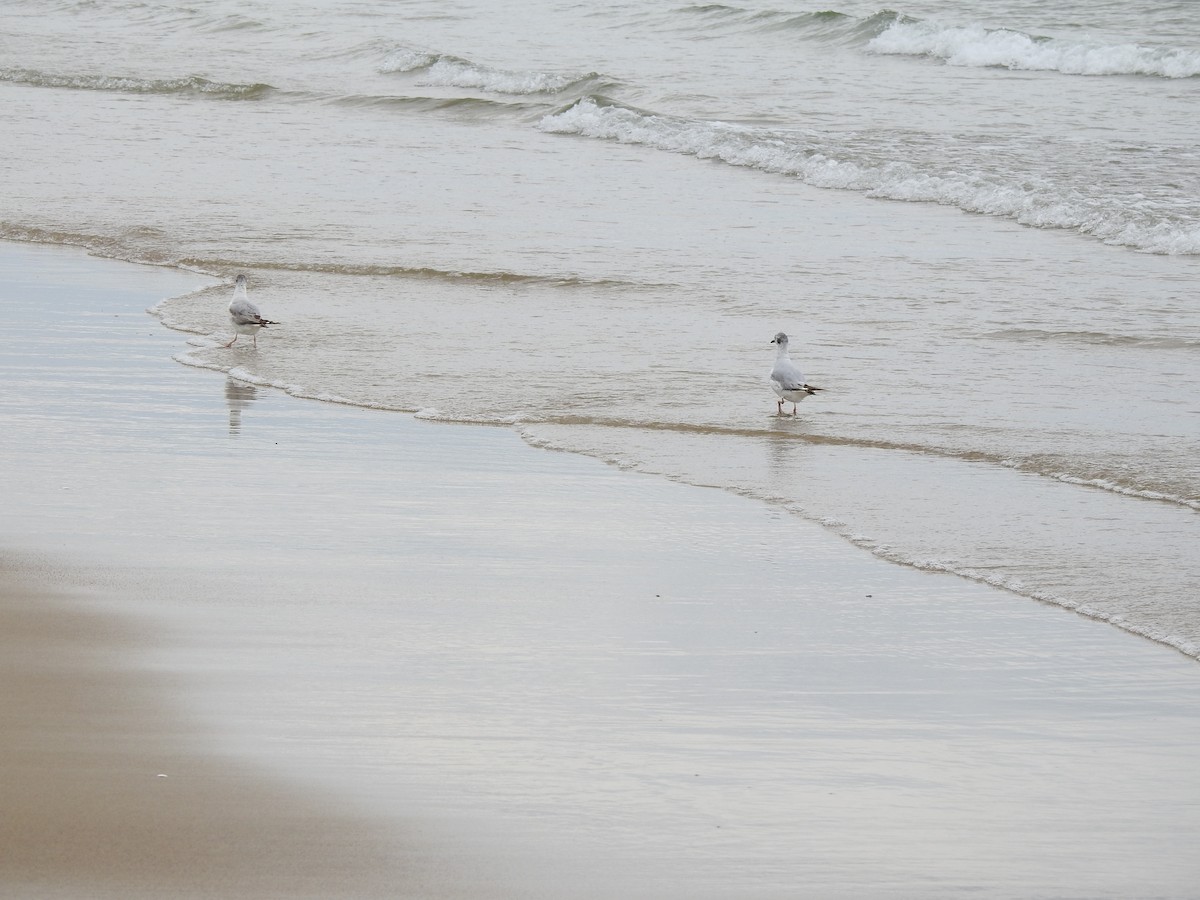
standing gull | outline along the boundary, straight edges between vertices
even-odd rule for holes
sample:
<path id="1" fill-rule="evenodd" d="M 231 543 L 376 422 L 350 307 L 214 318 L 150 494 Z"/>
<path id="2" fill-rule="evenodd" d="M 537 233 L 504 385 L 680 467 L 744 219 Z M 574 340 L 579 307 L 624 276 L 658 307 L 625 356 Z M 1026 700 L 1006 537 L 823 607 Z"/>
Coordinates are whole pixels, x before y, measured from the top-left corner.
<path id="1" fill-rule="evenodd" d="M 233 298 L 229 305 L 230 316 L 235 332 L 233 339 L 223 346 L 231 347 L 240 334 L 248 334 L 252 336 L 254 347 L 256 348 L 256 332 L 263 327 L 280 323 L 263 318 L 258 308 L 247 299 L 247 280 L 245 275 L 237 275 Z"/>
<path id="2" fill-rule="evenodd" d="M 780 399 L 777 402 L 779 416 L 783 414 L 783 405 L 785 400 L 793 403 L 792 416 L 796 415 L 796 403 L 822 389 L 807 384 L 801 371 L 788 357 L 788 336 L 780 331 L 771 342 L 777 345 L 777 357 L 770 375 L 771 386 Z"/>

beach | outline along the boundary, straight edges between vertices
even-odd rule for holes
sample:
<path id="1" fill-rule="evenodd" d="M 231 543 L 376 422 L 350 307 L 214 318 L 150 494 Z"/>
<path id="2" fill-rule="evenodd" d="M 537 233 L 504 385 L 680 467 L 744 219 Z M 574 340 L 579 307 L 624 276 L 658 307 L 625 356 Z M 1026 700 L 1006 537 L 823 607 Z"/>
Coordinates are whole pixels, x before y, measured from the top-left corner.
<path id="1" fill-rule="evenodd" d="M 0 299 L 6 335 L 0 452 L 3 701 L 0 893 L 16 897 L 953 897 L 1194 897 L 1200 818 L 1194 749 L 1200 736 L 1200 676 L 1193 658 L 1099 622 L 978 583 L 891 564 L 776 506 L 527 445 L 510 429 L 422 421 L 408 414 L 307 400 L 174 362 L 187 340 L 144 312 L 166 297 L 213 286 L 210 277 L 95 258 L 73 249 L 7 244 L 0 251 Z M 286 337 L 286 325 L 259 334 L 258 355 Z"/>
<path id="2" fill-rule="evenodd" d="M 756 900 L 795 898 L 1195 898 L 1200 830 L 1200 558 L 1200 168 L 1196 164 L 1200 25 L 1185 0 L 912 0 L 896 10 L 851 0 L 831 8 L 613 0 L 600 4 L 328 0 L 83 1 L 9 0 L 0 18 L 0 664 L 0 896 L 24 899 L 345 897 Z M 779 332 L 815 395 L 781 416 L 769 380 Z M 272 326 L 234 342 L 228 304 L 238 275 Z"/>
<path id="3" fill-rule="evenodd" d="M 0 240 L 83 247 L 100 256 L 211 275 L 196 291 L 164 292 L 153 315 L 188 339 L 168 351 L 177 361 L 232 377 L 233 405 L 245 386 L 456 424 L 505 426 L 529 443 L 683 483 L 718 488 L 820 525 L 876 556 L 923 571 L 948 573 L 1080 613 L 1199 658 L 1200 327 L 1193 292 L 1200 270 L 1200 215 L 1195 104 L 1200 34 L 1188 4 L 917 0 L 896 11 L 853 0 L 826 11 L 614 1 L 597 7 L 541 2 L 519 14 L 496 0 L 378 4 L 331 0 L 210 0 L 186 11 L 161 0 L 134 7 L 13 0 L 1 25 L 0 97 L 7 107 Z M 265 353 L 229 340 L 228 297 L 235 276 L 246 275 L 250 299 L 287 328 Z M 805 379 L 823 390 L 782 417 L 767 381 L 780 331 Z"/>

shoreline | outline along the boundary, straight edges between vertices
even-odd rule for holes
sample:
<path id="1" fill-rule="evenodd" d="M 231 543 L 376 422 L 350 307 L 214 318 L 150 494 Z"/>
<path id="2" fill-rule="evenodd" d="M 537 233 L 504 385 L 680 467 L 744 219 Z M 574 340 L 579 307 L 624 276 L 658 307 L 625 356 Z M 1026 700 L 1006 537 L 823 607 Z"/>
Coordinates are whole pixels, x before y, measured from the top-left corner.
<path id="1" fill-rule="evenodd" d="M 782 508 L 891 563 L 925 571 L 937 571 L 1066 609 L 1200 659 L 1200 630 L 1187 602 L 1191 587 L 1185 576 L 1193 514 L 1185 497 L 1163 500 L 1063 475 L 1054 468 L 1026 467 L 1001 451 L 991 454 L 876 440 L 861 442 L 831 435 L 822 419 L 856 414 L 871 420 L 879 410 L 853 410 L 869 400 L 870 386 L 858 397 L 847 392 L 831 407 L 811 406 L 812 422 L 763 416 L 756 425 L 677 421 L 674 416 L 611 420 L 535 415 L 527 419 L 511 405 L 492 416 L 463 413 L 442 385 L 457 385 L 453 371 L 430 361 L 434 376 L 405 402 L 389 402 L 387 386 L 425 377 L 423 365 L 395 370 L 371 353 L 391 343 L 386 334 L 361 333 L 362 347 L 307 345 L 300 367 L 287 344 L 277 344 L 272 354 L 252 359 L 227 352 L 216 339 L 224 320 L 214 315 L 223 291 L 201 291 L 156 305 L 152 312 L 169 328 L 189 335 L 186 347 L 173 355 L 179 363 L 232 376 L 260 388 L 275 388 L 299 399 L 395 412 L 434 422 L 509 427 L 538 449 L 560 449 L 634 471 L 697 486 L 714 486 Z M 308 359 L 319 364 L 327 350 L 332 360 L 364 360 L 363 366 L 387 374 L 369 390 L 341 392 L 336 371 L 311 372 Z M 312 298 L 325 296 L 321 285 L 286 284 L 268 286 L 267 303 L 285 303 L 293 291 L 301 298 L 297 326 L 326 314 Z M 327 284 L 330 294 L 344 295 L 351 286 Z M 1172 588 L 1162 573 L 1181 572 Z M 748 403 L 759 386 L 746 383 Z M 1064 535 L 1081 535 L 1074 549 Z M 922 486 L 917 493 L 906 492 L 909 483 Z M 987 508 L 990 519 L 970 512 Z M 1120 528 L 1096 525 L 1110 520 Z"/>
<path id="2" fill-rule="evenodd" d="M 753 501 L 530 447 L 515 433 L 307 402 L 177 364 L 166 351 L 178 335 L 133 315 L 130 285 L 150 294 L 189 279 L 56 249 L 0 250 L 0 275 L 29 274 L 28 307 L 7 311 L 25 336 L 12 367 L 0 545 L 6 549 L 3 656 L 30 692 L 8 698 L 3 718 L 24 717 L 0 749 L 0 766 L 22 786 L 20 830 L 1 836 L 23 868 L 0 868 L 0 885 L 25 887 L 36 872 L 42 896 L 97 896 L 107 873 L 113 894 L 201 896 L 216 882 L 222 896 L 394 896 L 405 878 L 413 896 L 789 897 L 800 882 L 826 897 L 881 896 L 1189 896 L 1200 816 L 1186 801 L 1200 785 L 1192 761 L 1200 687 L 1192 660 L 1101 623 L 990 588 L 898 567 Z M 152 858 L 131 843 L 70 857 L 100 833 L 137 834 L 149 824 L 160 843 Z M 90 759 L 54 757 L 66 735 L 87 736 Z M 205 790 L 176 777 L 162 758 L 203 775 Z M 88 715 L 76 715 L 67 699 L 86 688 Z M 153 805 L 164 789 L 180 792 L 169 809 Z"/>
<path id="3" fill-rule="evenodd" d="M 166 330 L 190 338 L 183 347 L 173 347 L 172 360 L 180 365 L 225 375 L 256 390 L 275 390 L 300 402 L 317 402 L 351 409 L 410 416 L 416 420 L 452 426 L 499 428 L 516 433 L 531 448 L 541 451 L 565 452 L 621 468 L 620 464 L 606 454 L 563 448 L 554 435 L 555 425 L 539 421 L 522 427 L 521 422 L 458 420 L 444 417 L 437 409 L 397 409 L 325 394 L 283 383 L 272 383 L 234 365 L 224 368 L 199 358 L 199 354 L 221 342 L 205 342 L 210 337 L 164 315 L 162 305 L 184 294 L 200 294 L 224 287 L 220 284 L 199 284 L 179 294 L 163 296 L 144 311 Z M 1086 600 L 1071 599 L 1045 590 L 1027 589 L 1018 582 L 971 568 L 961 569 L 950 566 L 926 566 L 892 550 L 885 539 L 860 540 L 845 528 L 833 528 L 819 515 L 806 511 L 797 513 L 807 526 L 818 526 L 860 551 L 893 566 L 951 576 L 981 587 L 999 590 L 1035 604 L 1057 608 L 1172 650 L 1190 660 L 1200 662 L 1200 645 L 1190 638 L 1162 630 L 1162 626 L 1129 622 L 1124 613 L 1101 610 Z M 148 266 L 170 272 L 182 272 L 212 281 L 220 280 L 222 274 L 185 265 L 121 257 L 83 242 L 39 241 L 32 237 L 28 239 L 5 238 L 0 244 L 65 250 L 119 265 Z M 1050 481 L 1094 491 L 1104 498 L 1131 497 L 1174 510 L 1193 508 L 1188 500 L 1174 497 L 1167 498 L 1100 485 L 1060 475 L 1048 475 Z M 661 472 L 652 467 L 634 467 L 628 470 L 657 478 L 666 478 L 691 487 L 710 488 L 705 480 Z M 756 497 L 757 502 L 772 505 L 773 500 Z M 891 448 L 904 456 L 904 448 Z"/>

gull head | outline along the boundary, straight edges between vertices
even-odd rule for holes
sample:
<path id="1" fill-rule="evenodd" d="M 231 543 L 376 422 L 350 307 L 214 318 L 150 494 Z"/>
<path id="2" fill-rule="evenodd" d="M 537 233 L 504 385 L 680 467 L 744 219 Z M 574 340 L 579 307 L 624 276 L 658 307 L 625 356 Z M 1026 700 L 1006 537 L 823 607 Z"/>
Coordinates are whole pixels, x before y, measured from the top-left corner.
<path id="1" fill-rule="evenodd" d="M 236 278 L 235 283 L 238 285 L 245 285 L 247 281 L 247 277 L 243 274 L 239 274 Z"/>
<path id="2" fill-rule="evenodd" d="M 778 332 L 772 340 L 771 343 L 780 345 L 782 347 L 786 347 L 788 343 L 788 336 L 782 332 Z"/>

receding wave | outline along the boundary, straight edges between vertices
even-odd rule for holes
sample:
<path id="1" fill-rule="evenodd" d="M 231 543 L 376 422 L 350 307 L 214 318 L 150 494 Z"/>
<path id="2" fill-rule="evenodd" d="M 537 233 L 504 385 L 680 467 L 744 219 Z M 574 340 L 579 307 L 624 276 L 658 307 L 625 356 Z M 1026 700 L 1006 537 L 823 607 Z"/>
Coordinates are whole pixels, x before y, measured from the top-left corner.
<path id="1" fill-rule="evenodd" d="M 97 256 L 144 264 L 182 266 L 178 260 L 165 254 L 152 245 L 164 235 L 156 229 L 143 227 L 123 229 L 112 235 L 102 235 L 21 224 L 0 220 L 0 240 L 77 247 Z"/>
<path id="2" fill-rule="evenodd" d="M 821 523 L 850 542 L 890 562 L 925 571 L 944 573 L 1000 588 L 1015 594 L 1062 607 L 1174 648 L 1189 656 L 1200 658 L 1200 645 L 1162 628 L 1132 622 L 1123 614 L 1106 612 L 1084 602 L 1030 586 L 1022 577 L 991 569 L 976 568 L 956 560 L 918 556 L 862 534 L 843 522 L 814 516 L 794 503 L 786 502 L 786 507 L 791 512 Z M 197 337 L 189 340 L 190 349 L 176 355 L 175 360 L 186 365 L 222 372 L 243 382 L 278 389 L 296 397 L 353 406 L 407 412 L 419 418 L 516 428 L 527 443 L 544 449 L 581 453 L 627 469 L 661 475 L 666 474 L 654 467 L 563 444 L 529 429 L 531 422 L 514 417 L 486 419 L 447 415 L 436 409 L 424 407 L 409 409 L 350 398 L 290 382 L 265 378 L 244 367 L 208 357 L 203 352 L 219 344 L 210 338 Z M 808 435 L 783 435 L 751 429 L 723 429 L 683 424 L 656 426 L 698 432 L 809 441 L 927 453 L 928 449 L 906 444 L 831 438 Z M 578 424 L 637 428 L 656 427 L 643 423 L 625 423 L 564 417 L 537 421 L 561 425 Z M 762 494 L 755 490 L 731 489 L 735 493 L 772 503 L 780 503 L 779 498 Z M 711 487 L 715 486 L 679 475 L 667 475 L 674 480 Z M 947 454 L 959 459 L 984 458 L 986 454 Z"/>
<path id="3" fill-rule="evenodd" d="M 953 559 L 937 559 L 917 555 L 863 534 L 840 520 L 815 515 L 798 504 L 754 488 L 731 488 L 680 474 L 664 472 L 661 468 L 600 451 L 590 451 L 536 432 L 536 428 L 521 428 L 522 439 L 533 446 L 548 450 L 581 453 L 624 469 L 644 472 L 703 487 L 721 487 L 743 496 L 775 505 L 782 505 L 790 512 L 821 524 L 853 544 L 889 562 L 924 571 L 950 574 L 1005 590 L 1017 595 L 1062 607 L 1171 647 L 1189 656 L 1200 658 L 1200 645 L 1167 629 L 1132 622 L 1122 614 L 1102 611 L 1089 604 L 1053 592 L 1032 587 L 1022 577 L 992 569 L 975 568 Z M 764 434 L 750 429 L 729 429 L 730 433 L 748 436 L 763 436 L 781 440 L 795 440 L 917 452 L 929 452 L 927 448 L 882 442 L 829 439 L 805 435 Z M 445 419 L 439 412 L 430 410 L 422 418 Z M 712 431 L 701 427 L 695 431 Z"/>
<path id="4" fill-rule="evenodd" d="M 1128 632 L 1172 648 L 1189 657 L 1200 659 L 1200 645 L 1163 629 L 1134 623 L 1121 613 L 1107 613 L 1085 602 L 1070 599 L 1049 591 L 1033 589 L 1020 577 L 1002 575 L 965 566 L 955 562 L 916 557 L 853 534 L 843 527 L 824 522 L 852 543 L 887 561 L 924 571 L 949 574 L 994 587 L 1044 603 L 1064 608 L 1088 618 L 1107 623 Z"/>
<path id="5" fill-rule="evenodd" d="M 619 286 L 630 287 L 628 283 L 617 280 L 589 279 L 570 276 L 539 275 L 501 271 L 488 272 L 374 264 L 289 262 L 262 260 L 236 260 L 187 257 L 176 261 L 177 265 L 205 273 L 226 273 L 243 270 L 270 271 L 322 274 L 357 277 L 388 277 L 502 284 L 548 285 L 558 287 L 586 286 L 591 287 Z"/>
<path id="6" fill-rule="evenodd" d="M 1093 488 L 1134 498 L 1168 503 L 1200 511 L 1200 498 L 1184 498 L 1167 492 L 1128 486 L 1107 478 L 1088 478 L 1075 475 L 1067 472 L 1042 473 L 1062 482 L 1079 486 Z"/>
<path id="7" fill-rule="evenodd" d="M 199 336 L 188 342 L 191 348 L 174 355 L 173 359 L 184 365 L 223 373 L 239 381 L 257 386 L 277 389 L 297 398 L 357 407 L 400 412 L 415 412 L 386 405 L 353 400 L 331 393 L 312 390 L 302 385 L 283 381 L 266 379 L 243 367 L 205 359 L 198 354 L 221 344 Z M 166 327 L 187 331 L 165 315 L 160 304 L 146 311 L 159 317 Z"/>
<path id="8" fill-rule="evenodd" d="M 259 83 L 247 84 L 214 82 L 198 76 L 162 79 L 101 75 L 66 75 L 19 68 L 0 68 L 0 81 L 41 87 L 140 94 L 195 94 L 224 99 L 257 99 L 275 89 L 271 86 Z"/>
<path id="9" fill-rule="evenodd" d="M 425 85 L 474 89 L 492 93 L 520 95 L 578 93 L 598 89 L 609 82 L 598 73 L 569 74 L 539 71 L 520 71 L 496 69 L 453 56 L 408 48 L 398 48 L 389 53 L 379 67 L 382 73 L 420 73 L 420 83 Z"/>
<path id="10" fill-rule="evenodd" d="M 878 54 L 920 56 L 940 59 L 950 65 L 973 67 L 997 67 L 1017 70 L 1054 71 L 1071 75 L 1138 75 L 1176 79 L 1200 76 L 1200 50 L 1149 46 L 1132 43 L 1117 44 L 1043 37 L 1005 28 L 987 28 L 981 25 L 950 25 L 901 17 L 894 20 L 886 29 L 867 44 L 867 50 Z"/>
<path id="11" fill-rule="evenodd" d="M 474 424 L 517 424 L 607 428 L 785 441 L 794 441 L 813 445 L 899 452 L 959 461 L 995 465 L 1033 475 L 1135 499 L 1167 504 L 1200 511 L 1200 498 L 1182 496 L 1168 491 L 1126 482 L 1113 473 L 1106 476 L 1074 474 L 1064 460 L 1046 457 L 1015 458 L 986 450 L 955 449 L 923 443 L 806 432 L 786 433 L 761 428 L 661 421 L 631 421 L 574 415 L 556 415 L 495 419 L 480 419 L 457 416 L 431 416 L 429 417 Z"/>
<path id="12" fill-rule="evenodd" d="M 590 288 L 652 289 L 663 286 L 644 282 L 633 283 L 617 279 L 590 279 L 567 275 L 546 275 L 501 271 L 486 272 L 414 266 L 342 263 L 313 263 L 261 260 L 208 258 L 167 255 L 160 251 L 148 249 L 144 244 L 162 237 L 157 229 L 133 228 L 109 236 L 26 225 L 0 220 L 0 240 L 78 247 L 96 255 L 138 263 L 179 267 L 202 274 L 220 276 L 243 270 L 309 273 L 355 277 L 388 277 L 504 285 L 551 286 L 557 288 L 585 287 Z"/>
<path id="13" fill-rule="evenodd" d="M 1032 186 L 1028 180 L 1004 180 L 1002 176 L 954 170 L 925 172 L 917 163 L 897 158 L 880 159 L 845 141 L 815 132 L 775 131 L 751 126 L 658 114 L 620 104 L 601 96 L 589 96 L 541 119 L 540 128 L 547 132 L 650 146 L 658 149 L 794 177 L 816 187 L 863 192 L 880 199 L 941 204 L 971 212 L 1012 219 L 1032 227 L 1068 229 L 1099 238 L 1107 243 L 1162 254 L 1200 254 L 1200 223 L 1191 217 L 1163 213 L 1133 212 L 1106 197 L 1080 197 L 1073 190 L 1056 194 L 1051 186 Z"/>

